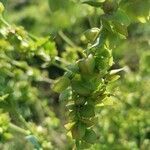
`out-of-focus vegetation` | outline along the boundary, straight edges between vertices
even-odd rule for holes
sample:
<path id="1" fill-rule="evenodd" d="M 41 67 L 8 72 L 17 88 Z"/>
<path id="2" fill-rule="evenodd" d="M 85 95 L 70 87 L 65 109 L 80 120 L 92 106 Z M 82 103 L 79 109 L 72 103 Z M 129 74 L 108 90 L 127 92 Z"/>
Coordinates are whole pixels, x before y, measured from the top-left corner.
<path id="1" fill-rule="evenodd" d="M 4 13 L 0 4 L 0 13 L 3 13 L 4 18 L 0 16 L 0 149 L 9 150 L 31 149 L 65 150 L 73 149 L 74 145 L 74 141 L 68 135 L 64 126 L 68 121 L 67 111 L 66 106 L 69 91 L 59 95 L 54 91 L 53 86 L 54 80 L 63 75 L 68 68 L 65 67 L 74 63 L 82 57 L 84 48 L 86 50 L 87 42 L 83 34 L 86 30 L 96 27 L 101 28 L 103 19 L 103 25 L 106 29 L 108 38 L 105 44 L 109 45 L 109 49 L 112 49 L 112 54 L 114 58 L 114 64 L 110 68 L 107 66 L 105 71 L 124 67 L 124 71 L 119 73 L 120 79 L 109 85 L 106 89 L 112 94 L 111 100 L 96 109 L 98 120 L 94 127 L 94 130 L 98 137 L 95 143 L 88 150 L 123 150 L 147 150 L 150 146 L 150 121 L 149 117 L 150 111 L 150 51 L 150 21 L 149 23 L 150 12 L 149 8 L 150 4 L 149 0 L 119 0 L 114 2 L 119 3 L 119 9 L 112 13 L 112 7 L 99 7 L 104 0 L 87 1 L 84 3 L 80 3 L 86 0 L 5 0 L 1 0 L 5 7 Z M 97 5 L 94 7 L 90 6 L 95 5 L 95 1 Z"/>

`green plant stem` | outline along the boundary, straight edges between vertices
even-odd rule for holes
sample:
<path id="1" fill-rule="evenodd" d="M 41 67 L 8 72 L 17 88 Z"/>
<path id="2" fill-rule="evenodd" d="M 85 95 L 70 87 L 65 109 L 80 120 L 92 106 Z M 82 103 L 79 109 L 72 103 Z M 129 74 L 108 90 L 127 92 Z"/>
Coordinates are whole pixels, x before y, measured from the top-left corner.
<path id="1" fill-rule="evenodd" d="M 13 112 L 15 116 L 22 125 L 32 133 L 30 127 L 26 121 L 20 113 L 14 108 L 13 107 Z"/>
<path id="2" fill-rule="evenodd" d="M 4 19 L 2 15 L 0 17 L 1 22 L 7 26 L 10 27 L 10 24 Z"/>
<path id="3" fill-rule="evenodd" d="M 24 136 L 30 135 L 30 131 L 24 129 L 20 127 L 19 127 L 16 125 L 12 123 L 10 123 L 9 126 L 10 130 L 14 131 L 21 134 L 26 135 Z"/>
<path id="4" fill-rule="evenodd" d="M 56 62 L 52 62 L 52 66 L 53 65 L 61 69 L 61 70 L 68 71 L 69 71 L 67 68 L 63 67 L 58 63 L 55 61 Z"/>
<path id="5" fill-rule="evenodd" d="M 78 51 L 84 58 L 84 55 L 82 49 L 78 46 L 69 38 L 62 32 L 64 31 L 59 31 L 58 33 L 59 35 L 67 44 L 76 49 L 77 53 Z"/>
<path id="6" fill-rule="evenodd" d="M 79 140 L 77 140 L 75 141 L 76 147 L 77 148 L 75 149 L 80 150 L 80 144 Z"/>
<path id="7" fill-rule="evenodd" d="M 69 45 L 72 47 L 79 47 L 69 38 L 61 31 L 58 32 L 58 33 L 61 38 Z"/>
<path id="8" fill-rule="evenodd" d="M 56 55 L 55 60 L 60 62 L 66 65 L 67 65 L 71 64 L 62 58 L 57 56 Z"/>

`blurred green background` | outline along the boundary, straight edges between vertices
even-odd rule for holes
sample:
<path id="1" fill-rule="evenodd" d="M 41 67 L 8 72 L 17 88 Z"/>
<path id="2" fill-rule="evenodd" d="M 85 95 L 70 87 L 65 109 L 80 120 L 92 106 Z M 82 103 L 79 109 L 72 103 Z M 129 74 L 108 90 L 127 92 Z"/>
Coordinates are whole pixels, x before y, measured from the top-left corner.
<path id="1" fill-rule="evenodd" d="M 99 120 L 95 130 L 100 137 L 97 144 L 93 145 L 89 150 L 146 150 L 150 149 L 150 95 L 150 22 L 145 22 L 145 20 L 141 13 L 144 15 L 144 10 L 148 10 L 149 6 L 143 4 L 147 1 L 137 1 L 137 6 L 128 8 L 129 14 L 133 20 L 133 23 L 128 26 L 128 35 L 127 39 L 118 38 L 114 36 L 111 40 L 115 45 L 113 52 L 115 65 L 112 67 L 116 68 L 125 67 L 125 71 L 120 74 L 121 78 L 109 87 L 111 92 L 115 94 L 116 96 L 114 105 L 102 107 L 97 110 L 99 113 Z M 13 68 L 12 71 L 15 77 L 10 77 L 11 75 L 10 67 L 8 62 L 3 61 L 3 53 L 0 52 L 1 57 L 0 62 L 0 94 L 3 95 L 9 92 L 13 94 L 8 98 L 19 103 L 18 107 L 19 111 L 29 123 L 31 128 L 36 131 L 42 142 L 42 144 L 45 149 L 62 150 L 67 150 L 72 149 L 73 142 L 70 137 L 68 137 L 64 125 L 67 121 L 65 106 L 65 101 L 60 101 L 58 94 L 53 92 L 50 85 L 52 84 L 47 81 L 49 78 L 54 79 L 64 74 L 64 70 L 54 65 L 50 65 L 42 68 L 43 61 L 39 54 L 35 57 L 31 59 L 30 52 L 25 52 L 22 56 L 22 66 L 27 61 L 28 63 L 26 75 L 21 69 Z M 79 0 L 25 0 L 1 0 L 4 4 L 6 8 L 4 15 L 6 19 L 10 24 L 14 24 L 18 26 L 22 26 L 32 35 L 36 37 L 45 37 L 50 36 L 53 42 L 51 42 L 52 55 L 54 56 L 58 53 L 59 56 L 71 63 L 76 61 L 79 57 L 79 50 L 85 47 L 85 43 L 82 34 L 87 29 L 100 26 L 99 16 L 103 13 L 101 9 L 96 9 L 90 6 L 79 3 Z M 33 149 L 32 145 L 24 139 L 23 135 L 15 134 L 13 138 L 6 129 L 6 133 L 4 137 L 2 136 L 5 131 L 1 131 L 7 125 L 10 120 L 7 113 L 0 109 L 0 150 L 18 150 L 22 149 L 27 150 Z M 17 52 L 11 57 L 17 59 L 17 55 L 21 55 L 22 52 Z M 4 47 L 3 39 L 0 39 L 0 48 Z M 11 118 L 14 118 L 10 121 L 15 121 L 15 117 L 12 112 Z M 132 13 L 138 14 L 136 16 L 132 17 Z M 9 44 L 4 48 L 9 49 Z"/>

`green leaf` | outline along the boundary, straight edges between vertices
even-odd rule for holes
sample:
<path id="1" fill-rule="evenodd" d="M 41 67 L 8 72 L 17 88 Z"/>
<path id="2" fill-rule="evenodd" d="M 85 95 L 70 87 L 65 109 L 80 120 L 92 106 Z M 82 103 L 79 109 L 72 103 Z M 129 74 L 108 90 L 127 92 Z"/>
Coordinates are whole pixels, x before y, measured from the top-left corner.
<path id="1" fill-rule="evenodd" d="M 86 98 L 84 97 L 79 97 L 75 99 L 75 104 L 77 105 L 81 105 L 85 104 L 86 100 Z"/>
<path id="2" fill-rule="evenodd" d="M 128 15 L 132 21 L 140 21 L 139 17 L 140 18 L 144 18 L 143 19 L 145 18 L 147 20 L 146 18 L 149 16 L 150 9 L 149 11 L 150 1 L 148 0 L 129 0 L 131 1 L 122 0 L 120 4 L 120 6 L 124 11 L 125 9 L 125 11 Z"/>
<path id="3" fill-rule="evenodd" d="M 5 100 L 9 95 L 10 94 L 6 94 L 2 96 L 0 96 L 0 102 Z"/>
<path id="4" fill-rule="evenodd" d="M 86 4 L 87 4 L 94 7 L 101 7 L 103 3 L 101 2 L 97 2 L 93 0 L 88 0 L 81 3 Z"/>
<path id="5" fill-rule="evenodd" d="M 69 1 L 67 0 L 64 1 L 60 0 L 49 0 L 49 6 L 52 12 L 53 11 L 54 12 L 60 10 L 60 9 L 64 9 L 65 7 L 65 10 L 67 6 L 68 8 L 68 5 Z"/>
<path id="6" fill-rule="evenodd" d="M 116 21 L 113 21 L 112 23 L 115 31 L 120 33 L 121 34 L 126 37 L 128 36 L 128 33 L 127 26 L 120 23 Z"/>
<path id="7" fill-rule="evenodd" d="M 103 28 L 105 28 L 107 31 L 112 32 L 112 29 L 110 24 L 108 20 L 106 19 L 108 18 L 102 18 L 102 22 Z"/>
<path id="8" fill-rule="evenodd" d="M 87 127 L 90 127 L 94 125 L 98 122 L 98 118 L 96 117 L 92 118 L 81 118 L 81 121 L 86 124 Z"/>
<path id="9" fill-rule="evenodd" d="M 51 57 L 53 57 L 57 56 L 58 53 L 54 42 L 49 41 L 47 42 L 43 45 L 43 46 L 45 50 L 46 54 L 47 54 Z"/>
<path id="10" fill-rule="evenodd" d="M 87 41 L 91 43 L 95 41 L 99 34 L 100 33 L 100 29 L 95 27 L 95 28 L 90 29 L 84 32 L 84 35 Z"/>
<path id="11" fill-rule="evenodd" d="M 87 95 L 91 94 L 92 91 L 88 83 L 81 81 L 74 81 L 74 79 L 71 83 L 73 90 L 74 90 L 79 94 L 83 96 L 87 96 Z"/>
<path id="12" fill-rule="evenodd" d="M 124 68 L 116 69 L 110 71 L 109 74 L 112 75 L 116 74 L 124 70 L 125 70 L 125 66 Z"/>
<path id="13" fill-rule="evenodd" d="M 88 118 L 96 116 L 95 115 L 94 106 L 92 105 L 85 105 L 81 108 L 80 113 L 80 115 L 83 117 Z"/>
<path id="14" fill-rule="evenodd" d="M 70 130 L 73 126 L 75 123 L 73 121 L 72 123 L 68 123 L 63 126 L 68 130 Z"/>
<path id="15" fill-rule="evenodd" d="M 80 122 L 76 123 L 71 129 L 72 137 L 75 139 L 82 139 L 84 137 L 86 128 L 85 124 L 84 124 Z"/>
<path id="16" fill-rule="evenodd" d="M 87 131 L 86 129 L 85 135 L 83 139 L 85 140 L 85 142 L 92 144 L 94 144 L 97 140 L 97 135 L 96 134 L 92 129 L 88 129 Z"/>
<path id="17" fill-rule="evenodd" d="M 128 26 L 131 22 L 130 18 L 128 16 L 123 10 L 120 9 L 115 13 L 114 14 L 112 17 L 113 20 L 118 22 L 126 26 Z"/>
<path id="18" fill-rule="evenodd" d="M 119 79 L 120 77 L 120 75 L 118 75 L 112 74 L 114 75 L 110 75 L 105 79 L 109 81 L 107 82 L 113 82 Z"/>
<path id="19" fill-rule="evenodd" d="M 91 144 L 84 141 L 81 141 L 81 146 L 80 144 L 81 149 L 87 149 L 91 147 Z"/>
<path id="20" fill-rule="evenodd" d="M 72 89 L 68 88 L 67 89 L 61 92 L 59 96 L 59 100 L 61 101 L 68 100 L 70 98 L 71 94 L 71 90 Z"/>
<path id="21" fill-rule="evenodd" d="M 65 90 L 70 84 L 70 79 L 68 77 L 62 76 L 64 77 L 61 77 L 55 81 L 53 85 L 53 89 L 54 91 L 59 93 Z"/>

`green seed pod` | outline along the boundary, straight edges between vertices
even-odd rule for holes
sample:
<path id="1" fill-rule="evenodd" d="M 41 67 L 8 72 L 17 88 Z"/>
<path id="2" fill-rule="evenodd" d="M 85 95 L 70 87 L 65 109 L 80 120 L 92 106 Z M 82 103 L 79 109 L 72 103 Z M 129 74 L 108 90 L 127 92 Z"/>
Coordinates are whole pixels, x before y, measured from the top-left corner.
<path id="1" fill-rule="evenodd" d="M 94 144 L 97 140 L 97 135 L 96 134 L 92 129 L 88 129 L 87 131 L 86 129 L 85 135 L 83 139 L 85 140 L 85 142 L 92 144 Z"/>
<path id="2" fill-rule="evenodd" d="M 0 2 L 0 14 L 2 14 L 4 10 L 5 9 L 3 4 Z"/>
<path id="3" fill-rule="evenodd" d="M 106 0 L 103 4 L 102 8 L 103 10 L 106 14 L 110 14 L 116 11 L 118 7 L 118 3 L 114 0 Z"/>
<path id="4" fill-rule="evenodd" d="M 85 124 L 84 124 L 80 122 L 76 123 L 71 129 L 72 137 L 75 139 L 82 139 L 84 137 L 86 128 Z"/>
<path id="5" fill-rule="evenodd" d="M 95 60 L 92 54 L 90 54 L 86 60 L 86 65 L 88 72 L 89 74 L 90 72 L 90 74 L 94 72 L 95 64 Z"/>
<path id="6" fill-rule="evenodd" d="M 84 35 L 87 41 L 91 43 L 95 41 L 99 34 L 100 30 L 100 29 L 95 27 L 95 28 L 90 29 L 86 31 L 85 31 Z"/>
<path id="7" fill-rule="evenodd" d="M 53 84 L 53 89 L 54 91 L 59 93 L 65 90 L 70 84 L 70 79 L 67 77 L 64 76 L 55 81 L 54 86 Z"/>

